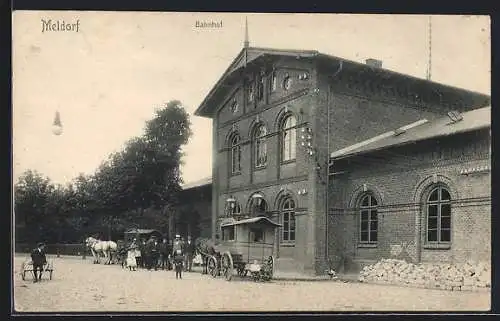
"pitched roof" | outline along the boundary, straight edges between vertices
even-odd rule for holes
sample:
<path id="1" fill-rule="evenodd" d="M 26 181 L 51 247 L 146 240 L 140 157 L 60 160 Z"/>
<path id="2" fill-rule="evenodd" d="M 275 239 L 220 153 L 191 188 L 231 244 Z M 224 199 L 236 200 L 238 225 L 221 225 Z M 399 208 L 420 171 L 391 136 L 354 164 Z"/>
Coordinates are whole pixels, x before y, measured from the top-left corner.
<path id="1" fill-rule="evenodd" d="M 380 150 L 391 147 L 399 146 L 408 144 L 423 140 L 452 135 L 487 128 L 491 126 L 491 106 L 460 113 L 458 121 L 453 121 L 454 115 L 446 116 L 434 121 L 423 120 L 383 134 L 334 152 L 331 154 L 331 158 L 338 159 Z"/>
<path id="2" fill-rule="evenodd" d="M 194 114 L 198 116 L 210 116 L 217 105 L 212 103 L 221 89 L 228 89 L 224 84 L 230 79 L 234 79 L 239 75 L 235 72 L 254 62 L 260 58 L 266 56 L 287 56 L 299 58 L 303 58 L 320 59 L 329 63 L 333 62 L 337 63 L 342 62 L 346 67 L 361 68 L 368 70 L 377 70 L 391 76 L 396 77 L 417 83 L 432 85 L 438 89 L 450 89 L 463 95 L 469 95 L 479 99 L 484 100 L 486 104 L 489 103 L 489 96 L 484 94 L 450 86 L 401 73 L 382 68 L 376 68 L 361 62 L 354 61 L 331 55 L 321 53 L 315 50 L 274 49 L 274 48 L 250 47 L 243 48 L 231 63 L 210 91 L 196 110 Z"/>
<path id="3" fill-rule="evenodd" d="M 181 185 L 182 190 L 187 190 L 193 188 L 204 186 L 212 184 L 212 177 L 210 176 L 211 177 L 206 177 L 202 179 L 194 181 Z"/>

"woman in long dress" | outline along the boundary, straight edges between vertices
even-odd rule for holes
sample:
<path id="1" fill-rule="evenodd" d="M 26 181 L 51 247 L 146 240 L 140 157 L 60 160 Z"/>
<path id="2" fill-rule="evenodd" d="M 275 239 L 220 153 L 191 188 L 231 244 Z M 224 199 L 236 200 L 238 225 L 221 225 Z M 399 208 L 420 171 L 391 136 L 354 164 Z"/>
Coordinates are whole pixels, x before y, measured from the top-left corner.
<path id="1" fill-rule="evenodd" d="M 141 252 L 137 243 L 137 239 L 136 241 L 135 237 L 129 248 L 127 255 L 127 265 L 130 269 L 135 271 L 137 267 L 138 263 L 138 258 L 142 257 L 141 256 Z"/>

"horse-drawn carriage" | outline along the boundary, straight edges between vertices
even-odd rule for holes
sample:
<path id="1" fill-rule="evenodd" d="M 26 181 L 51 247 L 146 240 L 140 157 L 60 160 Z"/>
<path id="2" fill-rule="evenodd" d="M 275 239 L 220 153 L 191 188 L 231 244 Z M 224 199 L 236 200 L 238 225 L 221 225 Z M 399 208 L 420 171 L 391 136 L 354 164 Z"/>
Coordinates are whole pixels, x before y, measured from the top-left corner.
<path id="1" fill-rule="evenodd" d="M 214 277 L 222 276 L 229 281 L 231 280 L 235 269 L 239 277 L 245 277 L 249 273 L 252 278 L 256 281 L 267 281 L 272 279 L 275 265 L 274 250 L 275 229 L 280 225 L 263 216 L 259 216 L 252 218 L 239 220 L 229 219 L 221 224 L 222 239 L 220 243 L 215 246 L 211 254 L 203 253 L 207 258 L 205 261 L 208 274 Z"/>
<path id="2" fill-rule="evenodd" d="M 35 277 L 32 260 L 28 257 L 22 262 L 20 271 L 21 277 L 23 281 L 26 280 L 26 275 L 27 273 L 31 273 L 34 279 Z M 49 280 L 53 280 L 52 279 L 54 268 L 53 260 L 49 259 L 43 266 L 43 274 L 48 275 L 44 272 L 48 272 Z"/>

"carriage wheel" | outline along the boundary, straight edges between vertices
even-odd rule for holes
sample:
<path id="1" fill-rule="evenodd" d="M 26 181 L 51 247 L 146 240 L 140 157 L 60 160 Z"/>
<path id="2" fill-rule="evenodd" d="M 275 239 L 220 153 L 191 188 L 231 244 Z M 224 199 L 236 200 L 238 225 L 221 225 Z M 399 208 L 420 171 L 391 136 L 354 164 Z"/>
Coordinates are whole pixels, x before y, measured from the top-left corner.
<path id="1" fill-rule="evenodd" d="M 211 256 L 208 258 L 207 265 L 207 271 L 211 276 L 215 278 L 216 277 L 218 273 L 217 260 L 215 257 L 216 256 Z"/>
<path id="2" fill-rule="evenodd" d="M 231 254 L 228 252 L 227 252 L 223 255 L 221 264 L 222 268 L 222 272 L 226 280 L 229 281 L 232 279 L 233 269 L 233 260 Z"/>

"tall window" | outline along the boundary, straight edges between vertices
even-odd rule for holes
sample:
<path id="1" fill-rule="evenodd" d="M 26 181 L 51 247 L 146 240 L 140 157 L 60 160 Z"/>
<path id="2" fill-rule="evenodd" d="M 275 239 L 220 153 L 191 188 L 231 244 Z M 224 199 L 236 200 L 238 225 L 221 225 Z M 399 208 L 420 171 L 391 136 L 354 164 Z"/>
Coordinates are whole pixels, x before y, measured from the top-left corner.
<path id="1" fill-rule="evenodd" d="M 254 151 L 255 159 L 254 163 L 256 168 L 264 167 L 267 162 L 267 148 L 266 139 L 267 131 L 265 125 L 259 124 L 256 128 L 254 132 L 254 138 L 253 136 L 254 146 Z"/>
<path id="2" fill-rule="evenodd" d="M 234 174 L 239 173 L 241 170 L 241 155 L 240 136 L 237 134 L 233 134 L 233 135 L 230 142 L 231 144 L 231 173 Z"/>
<path id="3" fill-rule="evenodd" d="M 276 91 L 277 87 L 277 76 L 275 71 L 274 70 L 271 74 L 270 83 L 270 91 L 272 92 Z"/>
<path id="4" fill-rule="evenodd" d="M 247 88 L 247 98 L 248 102 L 253 102 L 254 100 L 254 84 L 253 82 L 249 82 Z"/>
<path id="5" fill-rule="evenodd" d="M 261 76 L 259 76 L 257 84 L 257 99 L 258 101 L 262 101 L 264 97 L 264 87 L 265 79 L 262 74 Z"/>
<path id="6" fill-rule="evenodd" d="M 427 210 L 427 235 L 426 240 L 430 243 L 438 243 L 442 242 L 447 243 L 451 242 L 451 199 L 449 191 L 445 188 L 440 186 L 433 189 L 428 197 L 426 206 Z"/>
<path id="7" fill-rule="evenodd" d="M 282 124 L 281 133 L 281 153 L 282 161 L 287 161 L 294 160 L 296 156 L 296 118 L 292 115 L 288 115 L 284 120 Z"/>
<path id="8" fill-rule="evenodd" d="M 378 223 L 377 202 L 375 198 L 371 195 L 366 195 L 361 199 L 360 210 L 360 243 L 376 243 L 378 239 Z"/>
<path id="9" fill-rule="evenodd" d="M 282 219 L 282 241 L 286 243 L 295 243 L 295 206 L 294 202 L 291 198 L 287 198 L 282 204 L 282 211 L 281 215 Z"/>

